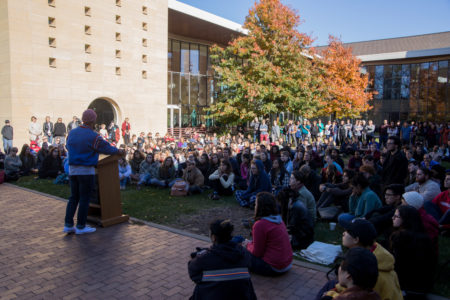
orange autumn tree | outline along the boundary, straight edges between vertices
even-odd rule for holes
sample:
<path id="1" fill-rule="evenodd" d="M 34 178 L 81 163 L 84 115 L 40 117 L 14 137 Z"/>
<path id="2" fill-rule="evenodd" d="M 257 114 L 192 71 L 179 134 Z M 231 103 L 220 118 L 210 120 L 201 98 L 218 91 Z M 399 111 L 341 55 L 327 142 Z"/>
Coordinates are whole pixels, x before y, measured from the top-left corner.
<path id="1" fill-rule="evenodd" d="M 314 68 L 309 49 L 312 40 L 308 35 L 298 32 L 297 28 L 301 23 L 300 18 L 292 9 L 284 5 L 278 0 L 261 0 L 251 8 L 243 26 L 249 32 L 231 41 L 227 47 L 223 48 L 216 45 L 211 48 L 211 58 L 220 89 L 217 100 L 209 109 L 210 116 L 222 123 L 234 124 L 252 120 L 256 116 L 288 111 L 307 116 L 313 116 L 318 110 L 320 95 L 321 76 L 316 74 L 317 68 Z"/>
<path id="2" fill-rule="evenodd" d="M 323 69 L 324 97 L 321 101 L 321 108 L 320 113 L 324 115 L 334 114 L 338 118 L 342 118 L 346 117 L 355 118 L 360 117 L 361 113 L 368 111 L 371 107 L 368 102 L 373 98 L 373 93 L 366 90 L 368 83 L 368 75 L 360 73 L 360 65 L 361 61 L 352 54 L 352 49 L 344 47 L 341 41 L 337 37 L 329 36 L 329 46 L 321 53 L 323 60 L 317 60 L 319 68 Z"/>

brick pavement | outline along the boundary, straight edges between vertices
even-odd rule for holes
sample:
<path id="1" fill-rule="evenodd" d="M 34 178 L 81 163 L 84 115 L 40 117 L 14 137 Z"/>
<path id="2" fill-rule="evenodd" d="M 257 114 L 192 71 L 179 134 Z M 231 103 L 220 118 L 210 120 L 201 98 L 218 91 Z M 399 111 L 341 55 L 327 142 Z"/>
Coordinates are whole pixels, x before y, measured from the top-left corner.
<path id="1" fill-rule="evenodd" d="M 66 203 L 50 197 L 3 184 L 0 188 L 0 299 L 187 299 L 192 293 L 194 286 L 187 273 L 187 264 L 190 252 L 197 246 L 208 246 L 207 242 L 150 226 L 127 223 L 105 228 L 99 228 L 95 234 L 78 236 L 62 234 L 62 229 Z M 316 293 L 325 282 L 325 276 L 323 272 L 295 266 L 289 273 L 278 278 L 266 278 L 252 274 L 252 279 L 258 299 L 313 299 Z"/>

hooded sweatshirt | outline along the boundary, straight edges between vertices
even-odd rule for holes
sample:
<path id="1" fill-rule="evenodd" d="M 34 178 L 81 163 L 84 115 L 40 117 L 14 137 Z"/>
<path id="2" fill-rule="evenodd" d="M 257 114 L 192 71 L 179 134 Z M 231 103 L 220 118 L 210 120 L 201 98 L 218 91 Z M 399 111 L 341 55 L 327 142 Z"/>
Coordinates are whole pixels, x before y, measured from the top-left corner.
<path id="1" fill-rule="evenodd" d="M 258 169 L 258 175 L 255 176 L 251 173 L 250 180 L 247 190 L 242 194 L 243 199 L 248 199 L 252 196 L 257 194 L 257 193 L 265 191 L 270 193 L 272 188 L 269 177 L 266 172 L 263 164 L 262 161 L 257 159 L 255 163 Z"/>
<path id="2" fill-rule="evenodd" d="M 196 283 L 193 295 L 191 299 L 251 299 L 256 299 L 249 272 L 247 267 L 249 263 L 249 257 L 243 247 L 231 241 L 226 243 L 213 245 L 208 249 L 200 253 L 188 263 L 188 270 L 190 278 Z"/>
<path id="3" fill-rule="evenodd" d="M 264 217 L 254 223 L 252 230 L 253 241 L 247 244 L 246 248 L 253 255 L 260 258 L 275 269 L 279 271 L 288 268 L 292 263 L 292 259 L 293 255 L 288 233 L 285 224 L 284 224 L 280 215 L 271 215 L 273 216 Z"/>
<path id="4" fill-rule="evenodd" d="M 375 248 L 373 251 L 378 263 L 378 269 L 379 273 L 377 282 L 373 290 L 377 292 L 382 300 L 399 300 L 403 299 L 402 293 L 400 287 L 399 281 L 396 273 L 394 267 L 395 260 L 392 254 L 390 254 L 387 250 L 377 243 L 375 243 Z"/>

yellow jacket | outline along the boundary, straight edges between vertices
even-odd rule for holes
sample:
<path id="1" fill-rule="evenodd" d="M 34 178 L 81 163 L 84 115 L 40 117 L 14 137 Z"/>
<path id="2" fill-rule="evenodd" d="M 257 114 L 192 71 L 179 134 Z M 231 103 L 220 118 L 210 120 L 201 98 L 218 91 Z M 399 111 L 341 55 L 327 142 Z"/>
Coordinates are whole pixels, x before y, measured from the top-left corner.
<path id="1" fill-rule="evenodd" d="M 375 248 L 373 252 L 377 260 L 379 273 L 378 279 L 375 286 L 373 290 L 377 292 L 382 300 L 402 300 L 403 298 L 398 278 L 394 268 L 395 258 L 387 250 L 377 243 L 375 243 Z"/>

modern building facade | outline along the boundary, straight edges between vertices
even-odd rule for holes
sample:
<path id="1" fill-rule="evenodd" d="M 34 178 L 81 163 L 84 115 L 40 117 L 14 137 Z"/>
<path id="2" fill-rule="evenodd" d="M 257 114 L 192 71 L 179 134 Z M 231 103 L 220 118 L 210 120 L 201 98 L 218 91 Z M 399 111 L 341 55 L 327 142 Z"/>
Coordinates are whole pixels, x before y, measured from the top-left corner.
<path id="1" fill-rule="evenodd" d="M 405 37 L 344 44 L 353 49 L 353 54 L 362 60 L 362 71 L 368 73 L 370 82 L 369 89 L 377 92 L 372 103 L 374 108 L 368 113 L 370 117 L 379 123 L 384 119 L 393 120 L 415 120 L 419 121 L 431 120 L 439 122 L 444 122 L 450 119 L 450 83 L 449 79 L 450 49 L 450 32 L 436 33 Z"/>

